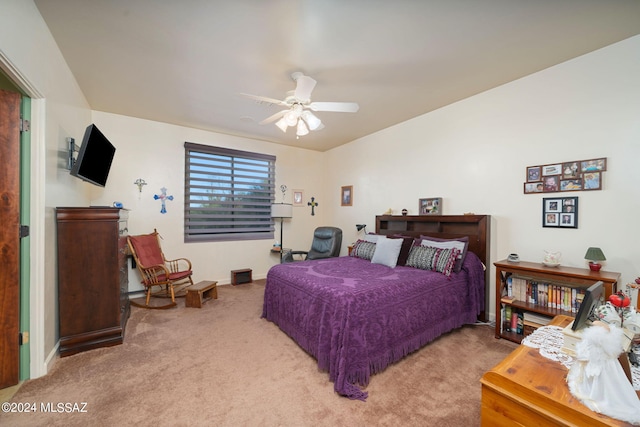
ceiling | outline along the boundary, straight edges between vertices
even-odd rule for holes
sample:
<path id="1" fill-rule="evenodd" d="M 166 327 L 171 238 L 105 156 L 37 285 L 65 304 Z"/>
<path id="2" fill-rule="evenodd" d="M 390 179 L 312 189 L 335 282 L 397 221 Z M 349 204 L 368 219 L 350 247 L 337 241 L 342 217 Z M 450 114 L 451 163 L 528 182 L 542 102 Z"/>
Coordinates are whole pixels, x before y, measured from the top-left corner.
<path id="1" fill-rule="evenodd" d="M 640 33 L 640 0 L 197 0 L 34 0 L 92 109 L 322 151 L 332 148 Z M 258 123 L 283 108 L 258 102 L 238 95 L 245 93 L 280 99 L 296 86 L 290 74 L 300 71 L 318 81 L 310 100 L 356 102 L 361 106 L 357 113 L 317 112 L 325 127 L 297 139 L 293 128 L 284 133 L 273 124 L 262 125 Z"/>

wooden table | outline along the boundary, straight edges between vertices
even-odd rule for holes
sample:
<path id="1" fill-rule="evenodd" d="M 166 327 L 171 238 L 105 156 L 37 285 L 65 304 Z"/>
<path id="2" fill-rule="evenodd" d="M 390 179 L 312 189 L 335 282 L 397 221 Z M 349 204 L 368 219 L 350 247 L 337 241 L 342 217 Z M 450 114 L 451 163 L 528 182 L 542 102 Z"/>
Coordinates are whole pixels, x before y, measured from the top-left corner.
<path id="1" fill-rule="evenodd" d="M 629 426 L 631 425 L 591 411 L 570 393 L 566 380 L 568 370 L 560 363 L 541 356 L 538 349 L 521 345 L 499 364 L 484 374 L 481 380 L 482 388 L 481 425 L 486 426 Z M 563 327 L 575 319 L 568 316 L 556 316 L 550 324 Z"/>

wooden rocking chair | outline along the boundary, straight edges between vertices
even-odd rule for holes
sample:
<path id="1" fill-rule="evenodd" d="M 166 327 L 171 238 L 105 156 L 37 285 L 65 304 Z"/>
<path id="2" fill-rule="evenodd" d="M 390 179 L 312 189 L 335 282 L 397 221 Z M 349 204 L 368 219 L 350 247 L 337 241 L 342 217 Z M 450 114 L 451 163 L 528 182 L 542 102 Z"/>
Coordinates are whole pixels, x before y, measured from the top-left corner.
<path id="1" fill-rule="evenodd" d="M 190 261 L 184 257 L 173 260 L 166 260 L 160 245 L 160 237 L 155 228 L 154 232 L 150 234 L 127 237 L 128 245 L 142 278 L 141 282 L 145 286 L 146 300 L 144 305 L 133 300 L 130 302 L 134 305 L 145 308 L 168 308 L 176 306 L 175 298 L 178 291 L 192 285 L 192 266 Z M 150 296 L 158 297 L 171 298 L 171 303 L 160 305 L 150 305 Z M 152 291 L 154 287 L 160 288 Z"/>

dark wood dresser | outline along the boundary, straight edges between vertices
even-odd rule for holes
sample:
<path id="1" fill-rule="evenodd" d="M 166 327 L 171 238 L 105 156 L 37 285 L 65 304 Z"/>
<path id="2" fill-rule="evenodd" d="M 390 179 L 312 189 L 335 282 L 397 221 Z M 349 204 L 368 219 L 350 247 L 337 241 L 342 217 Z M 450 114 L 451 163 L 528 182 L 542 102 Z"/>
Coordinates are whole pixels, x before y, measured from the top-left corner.
<path id="1" fill-rule="evenodd" d="M 57 231 L 57 250 L 60 352 L 62 357 L 91 349 L 119 344 L 123 342 L 126 323 L 130 314 L 130 305 L 128 297 L 127 249 L 127 223 L 128 211 L 119 208 L 101 207 L 82 208 L 74 207 L 60 207 L 56 209 Z"/>

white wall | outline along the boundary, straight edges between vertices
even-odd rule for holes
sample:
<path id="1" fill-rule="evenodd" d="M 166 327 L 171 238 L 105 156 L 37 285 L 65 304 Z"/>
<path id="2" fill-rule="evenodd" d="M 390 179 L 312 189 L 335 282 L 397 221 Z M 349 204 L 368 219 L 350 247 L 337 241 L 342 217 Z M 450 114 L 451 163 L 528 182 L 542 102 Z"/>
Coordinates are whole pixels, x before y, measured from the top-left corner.
<path id="1" fill-rule="evenodd" d="M 168 258 L 186 257 L 192 261 L 195 280 L 216 280 L 221 284 L 230 283 L 230 270 L 252 268 L 254 278 L 264 278 L 269 268 L 279 261 L 279 257 L 269 252 L 275 240 L 279 238 L 279 224 L 276 225 L 275 239 L 267 240 L 205 243 L 183 243 L 184 221 L 184 141 L 276 155 L 276 202 L 282 202 L 281 183 L 288 186 L 284 201 L 291 203 L 293 188 L 306 190 L 305 198 L 312 193 L 322 201 L 324 197 L 323 183 L 324 169 L 323 154 L 319 152 L 155 122 L 101 112 L 93 111 L 93 121 L 116 147 L 116 153 L 107 184 L 104 189 L 87 184 L 92 190 L 91 205 L 112 205 L 114 201 L 122 202 L 125 208 L 130 209 L 128 226 L 130 235 L 150 233 L 155 227 L 163 238 L 163 250 Z M 284 246 L 308 250 L 311 242 L 313 228 L 321 224 L 325 216 L 320 208 L 313 218 L 307 208 L 295 208 L 293 218 L 284 222 Z M 154 195 L 160 195 L 162 186 L 167 189 L 167 194 L 175 197 L 170 201 L 165 201 L 167 213 L 161 214 L 161 201 L 154 199 Z M 130 270 L 130 290 L 141 289 L 139 274 L 134 270 Z M 140 193 L 134 182 L 140 177 L 148 183 Z"/>
<path id="2" fill-rule="evenodd" d="M 607 257 L 604 269 L 622 273 L 622 284 L 628 283 L 640 274 L 640 225 L 636 218 L 640 208 L 640 169 L 636 166 L 640 155 L 640 54 L 640 35 L 630 39 L 478 95 L 329 151 L 327 162 L 337 172 L 328 176 L 328 194 L 332 200 L 330 214 L 337 226 L 352 231 L 345 244 L 356 239 L 355 224 L 363 222 L 373 226 L 376 217 L 391 207 L 397 215 L 403 207 L 416 215 L 419 197 L 443 197 L 444 214 L 461 214 L 469 212 L 492 215 L 492 241 L 491 262 L 503 259 L 514 251 L 524 260 L 541 261 L 545 249 L 561 251 L 563 265 L 585 268 L 587 264 L 583 258 L 588 246 L 600 246 Z M 604 190 L 523 195 L 526 166 L 606 157 L 608 169 L 603 178 Z M 579 229 L 554 229 L 541 227 L 542 198 L 557 195 L 579 197 Z M 354 184 L 354 207 L 340 207 L 338 198 L 340 186 Z M 492 267 L 492 304 L 488 311 L 494 313 L 493 283 L 496 270 Z"/>

